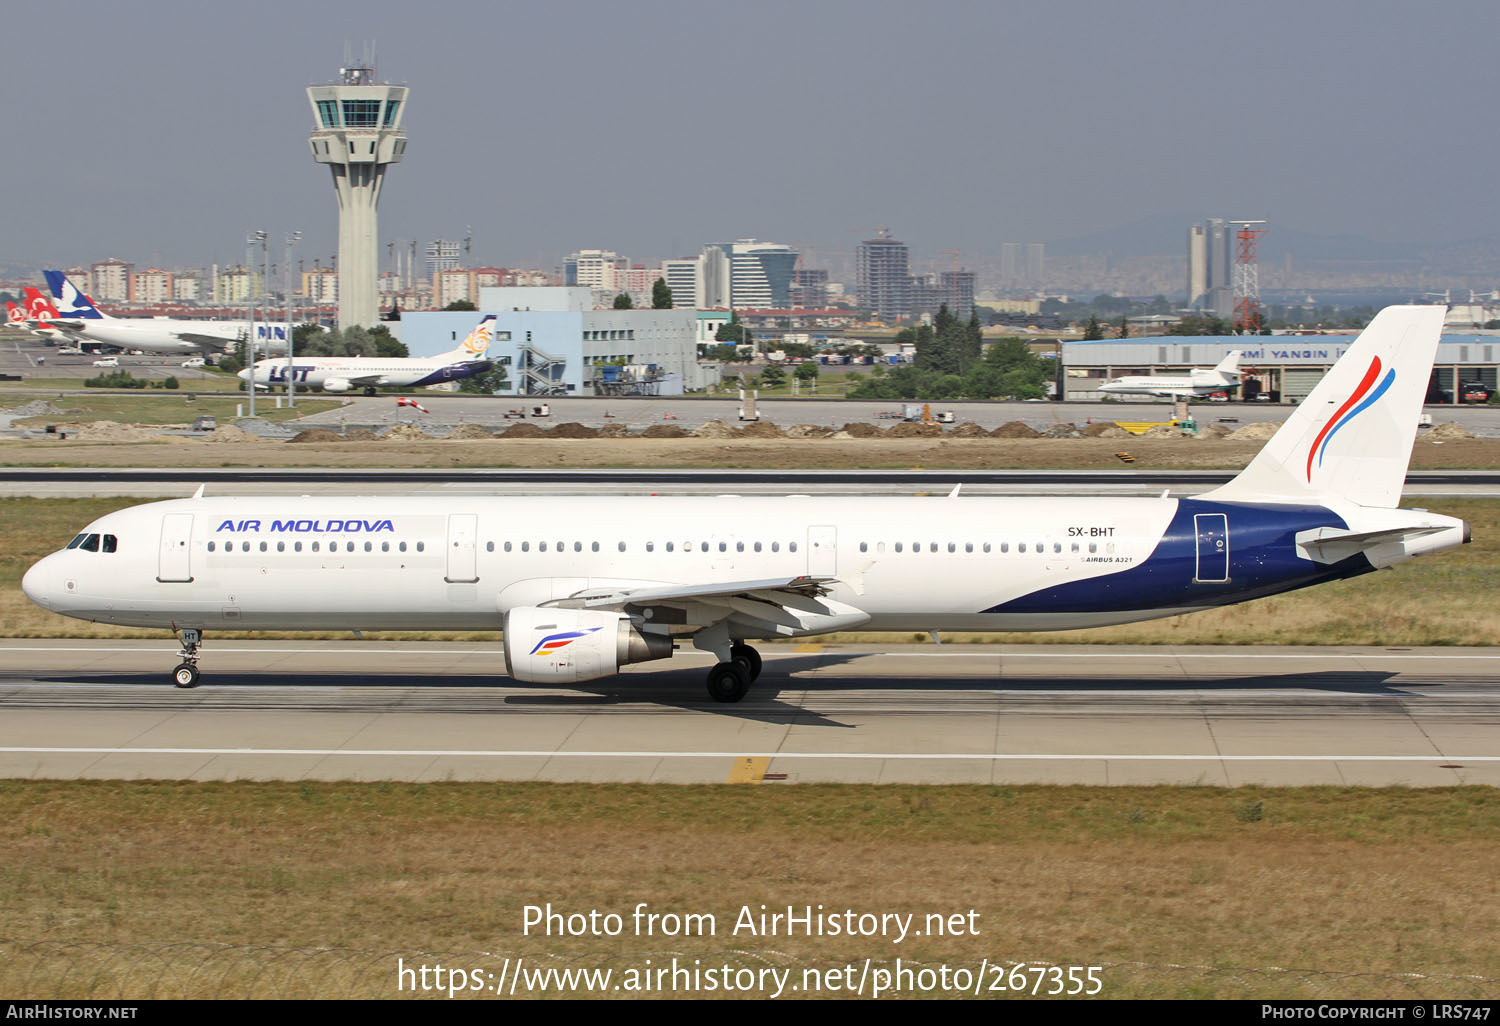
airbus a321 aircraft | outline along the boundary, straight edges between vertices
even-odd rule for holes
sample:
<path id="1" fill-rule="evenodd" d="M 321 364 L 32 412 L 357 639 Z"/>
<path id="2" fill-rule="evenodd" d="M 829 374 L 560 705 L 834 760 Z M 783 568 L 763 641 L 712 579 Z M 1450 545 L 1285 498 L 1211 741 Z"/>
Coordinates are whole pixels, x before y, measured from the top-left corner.
<path id="1" fill-rule="evenodd" d="M 278 385 L 285 386 L 290 378 L 297 388 L 318 387 L 330 392 L 346 392 L 360 387 L 373 396 L 377 387 L 411 388 L 459 380 L 484 373 L 494 365 L 483 358 L 492 340 L 495 315 L 486 315 L 458 347 L 450 352 L 427 358 L 345 357 L 294 358 L 289 364 L 287 359 L 258 360 L 254 366 L 240 371 L 238 376 L 253 383 L 258 388 Z"/>
<path id="2" fill-rule="evenodd" d="M 105 515 L 29 570 L 22 583 L 28 598 L 57 613 L 100 622 L 175 630 L 183 645 L 173 679 L 180 688 L 198 683 L 201 634 L 209 630 L 490 629 L 503 625 L 504 671 L 520 681 L 565 684 L 612 675 L 626 664 L 668 658 L 679 641 L 719 657 L 706 682 L 716 701 L 740 700 L 761 669 L 753 640 L 801 637 L 841 630 L 1048 630 L 1116 624 L 1190 612 L 1367 573 L 1469 541 L 1469 525 L 1452 517 L 1397 507 L 1445 310 L 1435 307 L 1391 307 L 1382 312 L 1243 472 L 1223 487 L 1195 498 L 921 497 L 467 497 L 207 497 L 152 503 Z"/>
<path id="3" fill-rule="evenodd" d="M 1235 350 L 1228 353 L 1222 361 L 1211 370 L 1192 369 L 1185 375 L 1128 376 L 1112 379 L 1099 386 L 1098 391 L 1109 395 L 1138 394 L 1188 399 L 1213 393 L 1230 391 L 1239 387 L 1237 371 L 1241 351 Z"/>

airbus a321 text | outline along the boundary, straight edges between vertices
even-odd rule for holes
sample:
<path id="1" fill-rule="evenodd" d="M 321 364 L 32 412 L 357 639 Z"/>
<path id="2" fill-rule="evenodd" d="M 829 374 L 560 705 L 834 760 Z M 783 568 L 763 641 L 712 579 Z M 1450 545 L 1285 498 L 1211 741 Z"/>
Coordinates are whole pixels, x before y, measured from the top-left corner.
<path id="1" fill-rule="evenodd" d="M 1452 517 L 1397 507 L 1444 314 L 1435 307 L 1391 307 L 1382 312 L 1243 472 L 1226 485 L 1194 498 L 909 497 L 433 497 L 195 497 L 133 507 L 101 517 L 30 569 L 22 584 L 31 600 L 57 613 L 98 622 L 175 630 L 183 641 L 175 684 L 196 685 L 202 633 L 209 630 L 503 629 L 504 671 L 520 681 L 566 684 L 612 675 L 627 664 L 668 658 L 680 642 L 717 655 L 707 687 L 717 701 L 740 700 L 761 670 L 755 640 L 806 637 L 839 630 L 1048 630 L 1115 624 L 1200 610 L 1364 574 L 1469 541 L 1468 525 Z"/>

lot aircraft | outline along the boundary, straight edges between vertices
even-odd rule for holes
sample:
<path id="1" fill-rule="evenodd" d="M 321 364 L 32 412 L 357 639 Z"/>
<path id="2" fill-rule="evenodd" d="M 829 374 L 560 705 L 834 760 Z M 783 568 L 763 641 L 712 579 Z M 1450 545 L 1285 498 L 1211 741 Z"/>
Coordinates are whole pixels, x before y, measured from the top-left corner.
<path id="1" fill-rule="evenodd" d="M 412 388 L 458 380 L 484 373 L 494 364 L 483 358 L 493 338 L 494 315 L 487 315 L 475 326 L 458 347 L 450 352 L 427 358 L 359 357 L 320 357 L 264 360 L 239 372 L 239 377 L 248 381 L 252 376 L 255 387 L 285 386 L 290 378 L 297 388 L 320 388 L 329 392 L 347 392 L 360 387 L 372 396 L 378 387 Z"/>
<path id="2" fill-rule="evenodd" d="M 718 656 L 706 683 L 716 701 L 740 700 L 761 669 L 753 640 L 812 636 L 837 630 L 1052 630 L 1124 623 L 1206 609 L 1363 574 L 1469 541 L 1469 525 L 1450 516 L 1397 508 L 1445 310 L 1432 306 L 1386 308 L 1242 472 L 1229 483 L 1195 498 L 1089 497 L 869 497 L 603 496 L 205 497 L 151 503 L 108 514 L 83 528 L 65 549 L 40 559 L 23 577 L 25 595 L 51 611 L 89 621 L 176 630 L 183 644 L 173 678 L 180 688 L 197 684 L 200 638 L 205 630 L 488 629 L 503 626 L 504 671 L 521 681 L 563 685 L 613 675 L 625 664 L 668 658 L 679 641 Z"/>

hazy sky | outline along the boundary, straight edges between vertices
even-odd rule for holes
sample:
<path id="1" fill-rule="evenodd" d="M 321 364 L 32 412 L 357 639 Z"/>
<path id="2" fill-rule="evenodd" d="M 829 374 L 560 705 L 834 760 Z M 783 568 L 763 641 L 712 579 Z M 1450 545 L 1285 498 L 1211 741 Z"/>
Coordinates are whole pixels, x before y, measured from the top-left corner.
<path id="1" fill-rule="evenodd" d="M 1494 0 L 1178 2 L 887 0 L 637 0 L 254 3 L 85 1 L 69 5 L 9 4 L 0 79 L 10 118 L 1 260 L 69 263 L 111 256 L 181 265 L 242 260 L 245 228 L 303 229 L 305 259 L 336 252 L 336 206 L 328 171 L 311 160 L 306 85 L 334 79 L 347 42 L 376 41 L 380 79 L 409 84 L 407 159 L 389 171 L 380 209 L 381 242 L 455 237 L 473 226 L 476 262 L 551 266 L 573 248 L 608 247 L 639 261 L 696 253 L 703 243 L 744 236 L 846 251 L 882 222 L 929 259 L 951 247 L 982 260 L 1006 241 L 1056 241 L 1155 215 L 1262 217 L 1312 233 L 1355 234 L 1386 242 L 1442 243 L 1496 234 L 1498 4 Z"/>

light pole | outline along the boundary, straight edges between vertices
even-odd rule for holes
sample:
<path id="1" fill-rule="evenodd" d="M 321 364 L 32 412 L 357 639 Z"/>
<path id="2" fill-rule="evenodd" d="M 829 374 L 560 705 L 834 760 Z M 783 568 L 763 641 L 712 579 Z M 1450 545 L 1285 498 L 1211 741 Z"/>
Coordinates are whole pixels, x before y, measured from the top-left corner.
<path id="1" fill-rule="evenodd" d="M 246 263 L 247 283 L 247 294 L 250 314 L 249 335 L 247 342 L 247 364 L 249 371 L 247 384 L 249 393 L 249 417 L 254 418 L 256 414 L 255 405 L 256 384 L 255 379 L 255 292 L 253 278 L 253 249 L 256 243 L 260 244 L 265 255 L 268 233 L 264 230 L 247 231 L 247 259 Z M 264 286 L 265 278 L 264 272 L 262 280 Z"/>
<path id="2" fill-rule="evenodd" d="M 284 261 L 286 301 L 287 382 L 288 407 L 295 408 L 295 391 L 293 362 L 294 350 L 293 336 L 294 332 L 291 268 L 291 256 L 293 247 L 299 242 L 302 232 L 293 231 L 286 234 L 285 239 L 286 244 Z"/>

